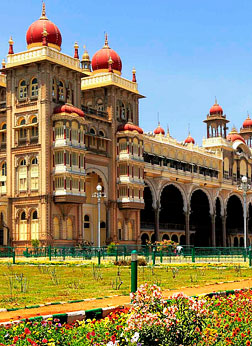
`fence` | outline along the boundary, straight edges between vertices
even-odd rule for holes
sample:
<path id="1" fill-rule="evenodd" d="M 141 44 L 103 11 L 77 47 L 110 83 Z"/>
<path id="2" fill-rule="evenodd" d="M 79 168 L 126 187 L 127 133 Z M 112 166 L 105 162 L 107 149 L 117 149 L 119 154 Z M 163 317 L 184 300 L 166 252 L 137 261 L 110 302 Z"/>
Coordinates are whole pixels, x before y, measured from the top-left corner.
<path id="1" fill-rule="evenodd" d="M 132 245 L 115 245 L 98 248 L 90 246 L 80 247 L 39 247 L 35 248 L 27 247 L 0 247 L 0 258 L 9 258 L 15 263 L 17 258 L 27 259 L 34 258 L 42 258 L 52 260 L 71 260 L 75 259 L 84 260 L 97 260 L 99 264 L 105 260 L 115 261 L 126 260 L 130 260 L 131 252 L 136 249 L 139 257 L 145 258 L 147 263 L 154 265 L 164 263 L 186 263 L 221 262 L 240 262 L 249 260 L 250 265 L 252 262 L 252 248 L 230 247 L 205 247 L 183 246 L 178 246 L 177 248 L 170 246 L 154 246 Z"/>

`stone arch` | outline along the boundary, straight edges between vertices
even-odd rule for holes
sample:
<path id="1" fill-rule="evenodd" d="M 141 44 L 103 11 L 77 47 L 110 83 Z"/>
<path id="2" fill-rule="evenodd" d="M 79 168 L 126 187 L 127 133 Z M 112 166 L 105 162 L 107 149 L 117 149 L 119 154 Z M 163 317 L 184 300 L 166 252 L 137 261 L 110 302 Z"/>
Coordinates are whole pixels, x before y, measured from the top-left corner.
<path id="1" fill-rule="evenodd" d="M 229 194 L 224 203 L 225 213 L 227 210 L 227 206 L 229 199 L 233 196 L 234 196 L 238 197 L 241 203 L 243 209 L 243 198 L 239 193 L 233 192 Z"/>
<path id="2" fill-rule="evenodd" d="M 188 207 L 187 199 L 186 194 L 183 188 L 180 184 L 173 182 L 167 182 L 163 184 L 160 190 L 158 197 L 158 200 L 159 202 L 163 191 L 167 186 L 172 185 L 176 187 L 180 192 L 183 200 L 183 211 L 186 212 Z"/>
<path id="3" fill-rule="evenodd" d="M 96 173 L 102 180 L 104 188 L 104 191 L 106 195 L 106 197 L 105 199 L 109 198 L 108 197 L 108 180 L 104 173 L 103 172 L 103 171 L 98 168 L 94 167 L 94 168 L 92 167 L 88 168 L 86 170 L 87 175 L 89 173 Z"/>
<path id="4" fill-rule="evenodd" d="M 157 194 L 156 189 L 153 184 L 151 180 L 145 178 L 145 180 L 146 186 L 147 184 L 150 189 L 152 196 L 153 204 L 153 208 L 156 208 L 157 204 L 156 206 L 158 199 L 159 201 Z"/>
<path id="5" fill-rule="evenodd" d="M 194 188 L 191 192 L 189 198 L 189 202 L 191 206 L 191 200 L 193 193 L 197 191 L 198 190 L 200 190 L 205 193 L 208 199 L 209 203 L 209 209 L 210 209 L 209 211 L 212 216 L 213 212 L 213 202 L 210 195 L 209 191 L 204 188 L 200 187 L 198 187 Z"/>

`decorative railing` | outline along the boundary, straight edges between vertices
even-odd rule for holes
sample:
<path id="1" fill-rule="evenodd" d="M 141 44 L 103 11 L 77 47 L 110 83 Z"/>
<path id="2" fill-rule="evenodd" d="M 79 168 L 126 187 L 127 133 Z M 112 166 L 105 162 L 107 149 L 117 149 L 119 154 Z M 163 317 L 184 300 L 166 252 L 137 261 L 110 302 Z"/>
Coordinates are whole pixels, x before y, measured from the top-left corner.
<path id="1" fill-rule="evenodd" d="M 48 58 L 58 62 L 60 64 L 69 66 L 75 69 L 80 69 L 80 64 L 79 60 L 57 51 L 55 49 L 48 47 L 44 46 L 46 47 L 41 47 L 14 54 L 11 54 L 7 56 L 7 67 L 9 67 L 9 65 L 18 65 L 29 62 L 30 61 L 42 60 Z"/>
<path id="2" fill-rule="evenodd" d="M 113 73 L 106 73 L 102 74 L 98 74 L 93 76 L 82 78 L 81 86 L 82 90 L 88 89 L 99 85 L 110 84 L 112 84 L 117 85 L 121 87 L 138 93 L 138 88 L 137 83 L 133 82 L 132 82 Z"/>

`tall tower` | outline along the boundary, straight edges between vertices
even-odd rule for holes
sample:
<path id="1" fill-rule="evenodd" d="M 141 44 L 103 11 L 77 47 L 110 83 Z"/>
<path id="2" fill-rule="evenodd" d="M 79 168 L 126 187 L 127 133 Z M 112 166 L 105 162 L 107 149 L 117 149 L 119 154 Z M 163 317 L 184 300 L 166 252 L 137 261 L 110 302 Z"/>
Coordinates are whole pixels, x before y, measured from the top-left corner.
<path id="1" fill-rule="evenodd" d="M 240 133 L 242 137 L 243 137 L 246 142 L 247 145 L 251 148 L 252 148 L 252 120 L 248 114 L 247 118 L 245 120 L 241 129 L 240 128 Z"/>
<path id="2" fill-rule="evenodd" d="M 83 75 L 79 59 L 70 57 L 60 52 L 62 39 L 59 28 L 47 18 L 44 3 L 43 4 L 41 17 L 29 27 L 26 35 L 27 45 L 27 51 L 13 54 L 13 42 L 11 42 L 5 70 L 7 83 L 6 91 L 7 125 L 7 172 L 8 225 L 11 230 L 11 235 L 14 245 L 30 245 L 32 240 L 38 239 L 41 245 L 50 243 L 72 245 L 79 241 L 82 222 L 81 217 L 81 206 L 85 201 L 85 174 L 84 159 L 85 155 L 84 132 L 85 121 L 84 114 L 80 109 L 81 76 Z"/>
<path id="3" fill-rule="evenodd" d="M 82 79 L 82 104 L 84 104 L 85 110 L 96 109 L 96 113 L 89 115 L 93 125 L 99 126 L 103 126 L 108 129 L 109 137 L 107 155 L 108 153 L 109 159 L 107 170 L 108 176 L 107 203 L 106 207 L 107 211 L 108 232 L 107 237 L 110 240 L 119 241 L 127 243 L 134 243 L 140 239 L 140 211 L 144 206 L 143 196 L 144 182 L 143 141 L 142 135 L 143 131 L 138 127 L 139 119 L 139 115 L 138 102 L 143 96 L 139 94 L 136 79 L 136 72 L 134 68 L 132 74 L 132 81 L 126 79 L 121 76 L 122 66 L 122 62 L 120 57 L 114 50 L 110 48 L 106 34 L 104 46 L 93 55 L 92 62 L 92 70 L 91 75 Z"/>

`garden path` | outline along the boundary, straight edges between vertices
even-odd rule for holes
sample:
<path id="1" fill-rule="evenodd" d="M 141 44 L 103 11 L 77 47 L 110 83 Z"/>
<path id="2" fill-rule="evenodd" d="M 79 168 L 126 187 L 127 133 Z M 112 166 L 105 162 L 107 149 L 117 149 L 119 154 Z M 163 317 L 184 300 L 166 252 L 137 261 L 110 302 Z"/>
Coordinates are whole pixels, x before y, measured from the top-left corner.
<path id="1" fill-rule="evenodd" d="M 0 312 L 0 323 L 3 322 L 44 315 L 48 315 L 62 313 L 66 313 L 75 311 L 86 310 L 97 308 L 103 308 L 113 306 L 125 305 L 130 303 L 130 299 L 129 296 L 116 296 L 112 298 L 107 298 L 76 303 L 68 303 L 60 305 L 54 305 L 44 306 L 39 308 L 27 309 L 23 309 L 15 311 L 4 312 Z M 189 296 L 197 295 L 214 292 L 252 287 L 252 278 L 238 281 L 225 283 L 221 282 L 213 284 L 208 284 L 204 286 L 183 287 L 179 290 L 164 290 L 163 293 L 165 300 L 175 293 L 182 292 Z"/>

